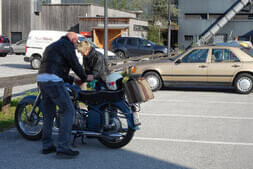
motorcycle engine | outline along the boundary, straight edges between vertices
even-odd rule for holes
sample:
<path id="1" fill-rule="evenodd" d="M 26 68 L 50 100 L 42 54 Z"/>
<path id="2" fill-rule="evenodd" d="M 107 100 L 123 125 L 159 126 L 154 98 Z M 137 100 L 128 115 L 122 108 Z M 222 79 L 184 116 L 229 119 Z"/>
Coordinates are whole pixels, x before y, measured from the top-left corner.
<path id="1" fill-rule="evenodd" d="M 86 119 L 85 114 L 86 116 L 86 111 L 81 109 L 78 110 L 80 111 L 76 111 L 75 116 L 74 125 L 73 123 L 73 128 L 78 130 L 82 130 L 86 129 L 87 125 L 86 127 Z"/>

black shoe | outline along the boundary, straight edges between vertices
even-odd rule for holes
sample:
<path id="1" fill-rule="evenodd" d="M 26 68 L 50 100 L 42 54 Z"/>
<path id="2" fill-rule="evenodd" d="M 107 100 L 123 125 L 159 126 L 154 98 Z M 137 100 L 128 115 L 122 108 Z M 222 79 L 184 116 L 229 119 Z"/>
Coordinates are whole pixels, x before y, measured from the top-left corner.
<path id="1" fill-rule="evenodd" d="M 79 151 L 74 151 L 70 149 L 66 151 L 60 151 L 55 154 L 59 157 L 63 157 L 64 159 L 64 157 L 69 158 L 75 157 L 79 155 Z"/>
<path id="2" fill-rule="evenodd" d="M 56 147 L 54 146 L 52 146 L 46 149 L 43 149 L 42 152 L 42 154 L 50 154 L 48 153 L 56 152 Z"/>

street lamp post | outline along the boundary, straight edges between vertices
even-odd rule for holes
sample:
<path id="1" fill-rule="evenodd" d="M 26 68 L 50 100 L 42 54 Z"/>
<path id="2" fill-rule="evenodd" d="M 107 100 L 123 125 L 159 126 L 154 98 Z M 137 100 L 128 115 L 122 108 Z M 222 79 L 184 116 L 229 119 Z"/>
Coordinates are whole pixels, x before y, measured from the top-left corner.
<path id="1" fill-rule="evenodd" d="M 167 53 L 169 58 L 170 56 L 170 52 L 171 42 L 170 44 L 171 40 L 171 23 L 170 12 L 170 8 L 171 0 L 168 0 L 168 48 Z"/>
<path id="2" fill-rule="evenodd" d="M 107 61 L 108 57 L 108 50 L 107 52 L 108 46 L 108 11 L 107 4 L 107 0 L 104 0 L 104 55 Z"/>

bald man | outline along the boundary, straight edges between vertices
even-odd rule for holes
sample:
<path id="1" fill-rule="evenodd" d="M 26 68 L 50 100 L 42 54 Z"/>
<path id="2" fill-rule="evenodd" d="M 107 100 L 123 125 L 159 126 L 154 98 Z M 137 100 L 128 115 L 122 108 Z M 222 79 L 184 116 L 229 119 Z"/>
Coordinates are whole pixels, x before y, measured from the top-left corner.
<path id="1" fill-rule="evenodd" d="M 69 32 L 64 36 L 57 41 L 51 44 L 45 49 L 37 78 L 38 85 L 41 91 L 42 97 L 42 101 L 45 111 L 43 112 L 44 120 L 43 128 L 42 145 L 42 154 L 48 154 L 56 151 L 56 156 L 75 157 L 80 153 L 78 151 L 74 151 L 70 148 L 71 138 L 71 133 L 74 113 L 75 111 L 69 95 L 64 85 L 65 82 L 72 84 L 74 81 L 80 84 L 80 83 L 93 80 L 93 75 L 87 75 L 80 64 L 76 55 L 75 50 L 78 40 L 77 34 L 73 32 Z M 53 121 L 55 116 L 56 110 L 56 106 L 60 107 L 59 108 L 60 122 L 58 140 L 58 144 L 56 147 L 52 138 L 52 131 Z M 70 69 L 71 69 L 78 75 L 80 79 L 75 78 L 69 75 Z"/>

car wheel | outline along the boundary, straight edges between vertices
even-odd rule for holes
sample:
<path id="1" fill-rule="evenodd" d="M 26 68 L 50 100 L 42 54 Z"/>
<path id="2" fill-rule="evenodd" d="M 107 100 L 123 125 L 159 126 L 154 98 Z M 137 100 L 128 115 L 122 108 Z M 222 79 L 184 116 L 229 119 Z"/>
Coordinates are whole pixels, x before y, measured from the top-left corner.
<path id="1" fill-rule="evenodd" d="M 1 57 L 6 57 L 7 55 L 7 53 L 4 53 L 0 54 Z"/>
<path id="2" fill-rule="evenodd" d="M 234 82 L 234 87 L 237 92 L 241 94 L 248 94 L 252 91 L 253 87 L 253 76 L 247 73 L 241 73 L 243 74 L 239 74 L 236 78 Z"/>
<path id="3" fill-rule="evenodd" d="M 144 74 L 145 79 L 146 79 L 149 84 L 151 89 L 153 90 L 151 91 L 156 91 L 160 89 L 161 89 L 162 85 L 162 81 L 159 75 L 155 72 L 148 72 Z"/>
<path id="4" fill-rule="evenodd" d="M 118 57 L 122 59 L 126 58 L 125 53 L 122 51 L 117 51 L 116 54 Z"/>
<path id="5" fill-rule="evenodd" d="M 41 60 L 39 56 L 37 56 L 33 57 L 33 59 L 31 61 L 31 67 L 34 69 L 39 69 L 41 62 Z"/>

